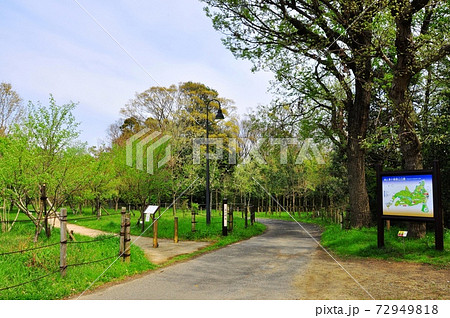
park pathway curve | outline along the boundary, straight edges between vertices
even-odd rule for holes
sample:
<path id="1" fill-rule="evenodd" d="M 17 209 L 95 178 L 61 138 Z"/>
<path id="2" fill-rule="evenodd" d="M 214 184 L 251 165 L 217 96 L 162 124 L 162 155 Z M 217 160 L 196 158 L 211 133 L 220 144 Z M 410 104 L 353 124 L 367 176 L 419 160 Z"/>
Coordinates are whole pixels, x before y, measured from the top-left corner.
<path id="1" fill-rule="evenodd" d="M 295 299 L 301 297 L 294 285 L 294 277 L 301 274 L 317 249 L 317 243 L 295 222 L 267 219 L 257 220 L 267 225 L 268 229 L 263 235 L 246 240 L 198 257 L 189 261 L 175 264 L 165 268 L 157 270 L 139 278 L 130 280 L 113 286 L 100 288 L 91 293 L 86 292 L 80 299 L 213 299 L 217 300 L 228 299 Z M 304 225 L 308 232 L 318 238 L 320 234 L 318 227 L 313 225 Z"/>
<path id="2" fill-rule="evenodd" d="M 140 247 L 143 251 L 145 255 L 153 264 L 162 265 L 171 259 L 176 256 L 193 253 L 206 247 L 211 244 L 210 242 L 190 241 L 180 241 L 176 243 L 169 239 L 158 239 L 159 248 L 153 248 L 153 238 L 149 237 L 137 236 L 131 235 L 131 244 Z M 67 229 L 70 232 L 94 238 L 101 235 L 119 235 L 114 233 L 110 233 L 77 225 L 68 222 Z M 52 221 L 52 225 L 57 228 L 60 228 L 60 223 L 59 218 L 54 218 Z"/>

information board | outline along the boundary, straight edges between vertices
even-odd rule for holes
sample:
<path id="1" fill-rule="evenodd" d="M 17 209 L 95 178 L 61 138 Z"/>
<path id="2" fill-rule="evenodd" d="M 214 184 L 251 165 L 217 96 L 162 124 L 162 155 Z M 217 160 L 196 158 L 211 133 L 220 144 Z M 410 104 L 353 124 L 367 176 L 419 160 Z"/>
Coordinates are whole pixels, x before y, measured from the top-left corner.
<path id="1" fill-rule="evenodd" d="M 382 176 L 382 211 L 384 216 L 398 216 L 409 217 L 432 218 L 434 217 L 433 178 L 432 174 L 417 174 L 413 175 Z"/>
<path id="2" fill-rule="evenodd" d="M 145 221 L 148 222 L 150 221 L 150 216 L 156 213 L 159 208 L 159 206 L 155 206 L 149 205 L 144 212 L 145 217 Z"/>
<path id="3" fill-rule="evenodd" d="M 435 246 L 436 250 L 444 250 L 444 228 L 441 195 L 441 182 L 439 161 L 434 160 L 432 170 L 394 171 L 383 172 L 381 164 L 376 166 L 377 178 L 377 232 L 378 248 L 384 247 L 384 233 L 385 221 L 390 220 L 413 222 L 433 222 L 435 226 Z M 405 230 L 401 235 L 407 235 Z"/>

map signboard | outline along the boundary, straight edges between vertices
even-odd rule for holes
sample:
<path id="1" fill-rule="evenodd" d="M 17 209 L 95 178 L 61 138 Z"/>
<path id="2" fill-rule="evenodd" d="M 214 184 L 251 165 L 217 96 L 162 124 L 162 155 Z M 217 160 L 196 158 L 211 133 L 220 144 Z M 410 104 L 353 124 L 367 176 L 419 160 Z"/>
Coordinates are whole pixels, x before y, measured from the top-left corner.
<path id="1" fill-rule="evenodd" d="M 383 216 L 390 216 L 417 217 L 424 218 L 434 218 L 433 178 L 433 174 L 415 174 L 413 175 L 404 175 L 382 176 L 382 200 Z"/>
<path id="2" fill-rule="evenodd" d="M 433 170 L 394 171 L 382 172 L 382 165 L 377 165 L 376 169 L 377 175 L 377 229 L 378 248 L 384 247 L 384 231 L 385 221 L 390 220 L 416 222 L 433 222 L 435 226 L 435 248 L 438 250 L 444 250 L 444 229 L 441 196 L 440 175 L 439 161 L 433 161 Z"/>

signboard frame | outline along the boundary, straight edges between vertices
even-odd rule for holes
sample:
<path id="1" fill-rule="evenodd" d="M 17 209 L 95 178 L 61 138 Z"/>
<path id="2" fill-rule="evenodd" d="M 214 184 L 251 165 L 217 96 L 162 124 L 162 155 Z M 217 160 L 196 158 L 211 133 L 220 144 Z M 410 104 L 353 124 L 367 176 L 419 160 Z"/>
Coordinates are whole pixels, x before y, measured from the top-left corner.
<path id="1" fill-rule="evenodd" d="M 414 222 L 435 222 L 435 246 L 437 250 L 443 250 L 443 222 L 441 198 L 440 177 L 439 161 L 434 161 L 433 170 L 396 171 L 384 172 L 383 173 L 381 165 L 377 165 L 377 206 L 378 240 L 378 247 L 380 248 L 384 246 L 384 220 L 394 220 Z M 427 217 L 413 216 L 391 215 L 383 213 L 383 188 L 382 177 L 389 177 L 420 176 L 418 175 L 431 176 L 432 182 L 433 217 L 425 216 Z"/>
<path id="2" fill-rule="evenodd" d="M 153 221 L 156 214 L 160 208 L 160 206 L 156 206 L 150 205 L 141 213 L 142 228 L 142 232 L 146 231 L 145 230 L 145 223 L 146 221 L 149 222 L 151 217 Z M 138 223 L 139 225 L 139 220 Z"/>

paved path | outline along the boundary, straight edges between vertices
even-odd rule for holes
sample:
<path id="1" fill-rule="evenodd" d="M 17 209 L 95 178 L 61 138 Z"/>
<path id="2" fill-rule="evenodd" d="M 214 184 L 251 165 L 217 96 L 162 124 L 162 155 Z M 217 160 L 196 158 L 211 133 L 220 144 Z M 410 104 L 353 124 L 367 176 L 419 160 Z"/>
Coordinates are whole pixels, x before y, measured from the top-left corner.
<path id="1" fill-rule="evenodd" d="M 262 235 L 201 256 L 187 262 L 177 264 L 156 271 L 139 278 L 106 288 L 101 288 L 90 294 L 85 294 L 80 299 L 227 299 L 294 299 L 300 297 L 293 284 L 295 276 L 299 275 L 306 267 L 317 247 L 316 243 L 294 222 L 264 219 L 259 221 L 268 226 L 268 231 Z M 317 237 L 319 233 L 317 226 L 305 225 L 309 232 Z"/>
<path id="2" fill-rule="evenodd" d="M 159 248 L 153 248 L 153 238 L 149 237 L 145 237 L 131 236 L 131 240 L 133 244 L 141 248 L 148 259 L 154 264 L 158 265 L 163 264 L 172 258 L 179 255 L 189 254 L 206 247 L 212 243 L 209 242 L 185 241 L 180 241 L 176 243 L 169 239 L 158 239 Z M 113 234 L 102 231 L 88 228 L 74 224 L 68 223 L 67 226 L 68 231 L 71 232 L 91 237 L 95 237 L 101 235 L 109 235 Z M 58 218 L 56 218 L 52 221 L 52 225 L 58 228 L 61 226 Z"/>

